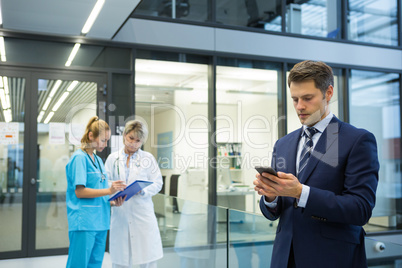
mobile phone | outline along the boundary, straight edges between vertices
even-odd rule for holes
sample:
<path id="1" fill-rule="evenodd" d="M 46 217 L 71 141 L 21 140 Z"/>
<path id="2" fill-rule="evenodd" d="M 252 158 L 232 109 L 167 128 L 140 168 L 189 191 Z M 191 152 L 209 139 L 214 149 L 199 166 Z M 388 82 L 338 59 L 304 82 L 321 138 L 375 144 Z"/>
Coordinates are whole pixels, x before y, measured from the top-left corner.
<path id="1" fill-rule="evenodd" d="M 267 173 L 277 176 L 277 172 L 271 167 L 257 166 L 255 168 L 262 176 L 262 173 L 266 172 Z"/>

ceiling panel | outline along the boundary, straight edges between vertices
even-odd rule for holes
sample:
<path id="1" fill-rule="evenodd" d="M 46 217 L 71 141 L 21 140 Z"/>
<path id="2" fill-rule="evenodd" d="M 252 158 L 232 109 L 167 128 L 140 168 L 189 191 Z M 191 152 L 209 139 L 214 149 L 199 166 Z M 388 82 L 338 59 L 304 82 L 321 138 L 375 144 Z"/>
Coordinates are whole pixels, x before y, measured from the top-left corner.
<path id="1" fill-rule="evenodd" d="M 84 25 L 97 0 L 9 0 L 5 1 L 1 1 L 3 21 L 3 28 L 8 29 L 26 32 L 73 36 L 79 36 Z M 106 0 L 104 5 L 95 22 L 91 30 L 87 35 L 92 38 L 109 39 L 114 35 L 127 18 L 137 6 L 140 0 Z"/>
<path id="2" fill-rule="evenodd" d="M 46 33 L 66 35 L 79 35 L 84 24 L 92 9 L 97 0 L 34 0 L 30 1 L 24 0 L 14 0 L 10 1 L 2 1 L 3 28 L 22 31 Z"/>

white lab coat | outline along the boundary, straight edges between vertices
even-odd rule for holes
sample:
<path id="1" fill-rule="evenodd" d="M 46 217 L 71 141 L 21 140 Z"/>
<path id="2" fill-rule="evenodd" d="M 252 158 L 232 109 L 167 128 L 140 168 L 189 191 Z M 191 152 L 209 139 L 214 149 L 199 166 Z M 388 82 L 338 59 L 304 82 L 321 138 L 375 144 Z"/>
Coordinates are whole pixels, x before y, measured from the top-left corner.
<path id="1" fill-rule="evenodd" d="M 156 194 L 161 190 L 163 182 L 160 170 L 156 161 L 152 154 L 138 149 L 139 158 L 131 159 L 127 185 L 136 180 L 152 181 L 154 183 L 147 187 L 127 201 L 120 207 L 112 207 L 110 234 L 110 252 L 112 263 L 120 265 L 128 266 L 131 258 L 133 265 L 148 263 L 159 259 L 163 257 L 163 252 L 160 234 L 152 200 L 152 196 Z M 105 166 L 109 179 L 117 180 L 118 179 L 125 181 L 126 177 L 125 165 L 127 160 L 127 156 L 123 149 L 113 153 L 107 158 Z M 135 166 L 139 161 L 140 167 Z"/>

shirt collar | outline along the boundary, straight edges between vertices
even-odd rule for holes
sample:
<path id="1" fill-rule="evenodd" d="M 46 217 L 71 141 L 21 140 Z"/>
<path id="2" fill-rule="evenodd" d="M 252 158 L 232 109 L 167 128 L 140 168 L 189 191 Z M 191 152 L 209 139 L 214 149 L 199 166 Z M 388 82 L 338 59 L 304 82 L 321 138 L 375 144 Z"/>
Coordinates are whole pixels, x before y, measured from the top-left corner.
<path id="1" fill-rule="evenodd" d="M 329 112 L 329 114 L 323 119 L 318 122 L 314 125 L 312 126 L 315 128 L 321 133 L 323 133 L 323 132 L 329 124 L 332 119 L 334 116 L 335 115 L 331 112 Z M 303 131 L 301 132 L 301 136 L 303 135 L 304 131 L 308 126 L 304 125 L 303 125 Z"/>
<path id="2" fill-rule="evenodd" d="M 121 150 L 121 154 L 123 158 L 124 156 L 124 159 L 127 159 L 128 155 L 129 154 L 125 153 L 124 148 Z M 133 158 L 138 156 L 136 155 L 140 153 L 138 152 L 142 149 L 138 149 L 135 153 L 131 155 L 130 159 L 135 159 Z"/>

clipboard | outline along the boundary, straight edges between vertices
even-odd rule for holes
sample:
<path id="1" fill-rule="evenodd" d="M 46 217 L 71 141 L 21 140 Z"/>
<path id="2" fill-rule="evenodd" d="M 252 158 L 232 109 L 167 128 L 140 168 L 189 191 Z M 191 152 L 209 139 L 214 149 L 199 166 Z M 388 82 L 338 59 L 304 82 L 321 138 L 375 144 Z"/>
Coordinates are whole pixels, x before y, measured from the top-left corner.
<path id="1" fill-rule="evenodd" d="M 125 200 L 125 201 L 129 200 L 131 197 L 140 191 L 153 183 L 154 182 L 149 181 L 137 180 L 135 181 L 129 185 L 128 185 L 124 191 L 120 191 L 118 192 L 113 196 L 108 199 L 108 201 L 111 201 L 116 199 L 119 197 L 124 197 L 126 194 L 127 196 Z"/>

